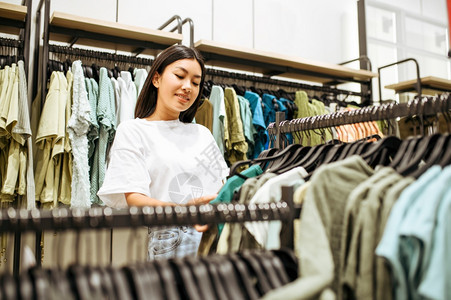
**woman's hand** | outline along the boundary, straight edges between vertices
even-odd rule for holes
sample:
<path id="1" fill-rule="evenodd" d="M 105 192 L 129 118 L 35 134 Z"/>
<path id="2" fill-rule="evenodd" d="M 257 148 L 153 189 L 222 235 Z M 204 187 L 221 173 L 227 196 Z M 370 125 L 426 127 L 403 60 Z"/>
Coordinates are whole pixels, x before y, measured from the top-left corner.
<path id="1" fill-rule="evenodd" d="M 213 194 L 215 195 L 206 195 L 198 198 L 192 199 L 186 203 L 187 206 L 192 205 L 197 205 L 208 204 L 210 201 L 214 200 L 217 196 L 217 194 Z"/>
<path id="2" fill-rule="evenodd" d="M 217 194 L 213 194 L 215 195 L 208 195 L 193 199 L 187 202 L 186 205 L 198 205 L 207 204 L 211 201 L 215 199 L 217 196 Z M 204 232 L 208 230 L 209 226 L 210 225 L 201 225 L 197 224 L 193 227 L 199 232 Z"/>

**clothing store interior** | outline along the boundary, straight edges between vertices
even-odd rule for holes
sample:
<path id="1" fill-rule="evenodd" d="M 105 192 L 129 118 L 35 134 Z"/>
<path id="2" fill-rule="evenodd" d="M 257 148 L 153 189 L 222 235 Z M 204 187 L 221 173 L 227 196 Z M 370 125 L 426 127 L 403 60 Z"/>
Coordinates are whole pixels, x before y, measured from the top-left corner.
<path id="1" fill-rule="evenodd" d="M 449 27 L 451 0 L 322 0 L 318 1 L 278 0 L 126 0 L 0 0 L 0 299 L 379 299 L 451 299 L 451 59 Z M 161 52 L 181 44 L 204 60 L 203 85 L 196 95 L 197 110 L 192 120 L 172 119 L 151 119 L 161 107 L 164 93 L 155 78 L 164 78 L 171 65 L 151 71 Z M 138 119 L 138 103 L 150 103 L 149 89 L 157 89 L 157 109 Z M 130 194 L 139 194 L 143 199 L 160 198 L 162 205 L 128 205 Z M 105 202 L 102 195 L 114 190 L 126 206 L 118 207 Z M 204 133 L 191 139 L 179 133 L 188 131 Z M 195 201 L 212 193 L 212 199 L 200 204 Z M 208 178 L 219 178 L 219 185 L 213 185 Z M 180 103 L 187 100 L 171 94 Z M 193 56 L 172 62 L 190 61 Z"/>

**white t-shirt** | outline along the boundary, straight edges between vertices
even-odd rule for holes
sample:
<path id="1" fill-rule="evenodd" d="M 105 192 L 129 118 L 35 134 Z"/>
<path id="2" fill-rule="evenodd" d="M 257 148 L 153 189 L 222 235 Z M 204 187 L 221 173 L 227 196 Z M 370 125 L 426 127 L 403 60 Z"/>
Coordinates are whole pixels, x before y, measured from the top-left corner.
<path id="1" fill-rule="evenodd" d="M 194 198 L 217 193 L 222 185 L 222 180 L 228 175 L 229 170 L 209 130 L 202 125 L 182 122 L 178 120 L 164 121 L 150 121 L 143 119 L 135 119 L 122 122 L 117 129 L 115 139 L 112 146 L 104 182 L 97 194 L 106 205 L 116 208 L 126 208 L 127 204 L 124 193 L 137 192 L 162 201 L 171 202 L 182 204 Z"/>

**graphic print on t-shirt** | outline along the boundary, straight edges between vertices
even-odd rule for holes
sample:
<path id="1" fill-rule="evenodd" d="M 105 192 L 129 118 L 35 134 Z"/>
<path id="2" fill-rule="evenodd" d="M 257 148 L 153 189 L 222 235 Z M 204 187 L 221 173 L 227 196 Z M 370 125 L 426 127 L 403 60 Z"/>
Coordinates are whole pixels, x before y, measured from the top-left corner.
<path id="1" fill-rule="evenodd" d="M 201 197 L 203 193 L 203 188 L 201 180 L 196 176 L 192 174 L 188 173 L 180 173 L 171 180 L 169 184 L 169 195 L 172 201 L 179 204 L 185 203 L 189 200 Z"/>

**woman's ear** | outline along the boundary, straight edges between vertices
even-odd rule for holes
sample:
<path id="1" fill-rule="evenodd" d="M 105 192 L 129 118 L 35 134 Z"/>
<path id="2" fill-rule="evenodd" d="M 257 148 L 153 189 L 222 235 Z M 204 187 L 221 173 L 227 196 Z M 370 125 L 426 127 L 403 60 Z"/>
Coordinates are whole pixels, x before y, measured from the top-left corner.
<path id="1" fill-rule="evenodd" d="M 160 76 L 158 72 L 156 72 L 152 80 L 153 85 L 157 88 L 159 88 L 160 80 L 161 77 Z"/>

